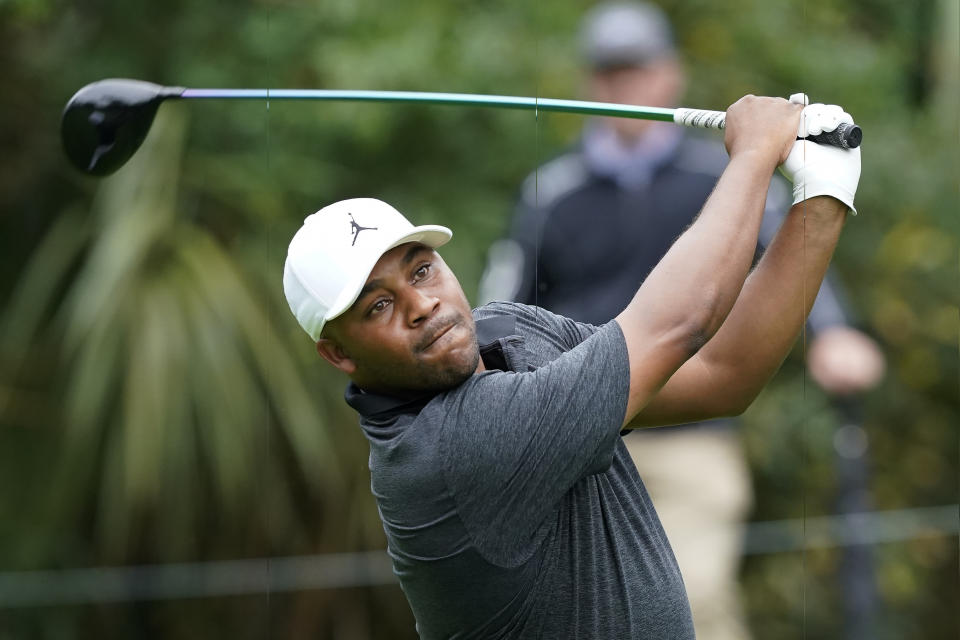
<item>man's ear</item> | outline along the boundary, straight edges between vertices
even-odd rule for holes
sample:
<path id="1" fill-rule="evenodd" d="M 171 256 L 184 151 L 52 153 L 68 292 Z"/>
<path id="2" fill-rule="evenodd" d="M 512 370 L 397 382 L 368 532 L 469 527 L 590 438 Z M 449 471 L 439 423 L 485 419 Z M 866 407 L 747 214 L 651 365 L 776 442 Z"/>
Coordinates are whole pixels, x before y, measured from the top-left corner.
<path id="1" fill-rule="evenodd" d="M 319 355 L 330 363 L 335 367 L 348 375 L 352 375 L 356 368 L 356 364 L 336 342 L 330 339 L 321 337 L 316 344 L 316 348 Z"/>

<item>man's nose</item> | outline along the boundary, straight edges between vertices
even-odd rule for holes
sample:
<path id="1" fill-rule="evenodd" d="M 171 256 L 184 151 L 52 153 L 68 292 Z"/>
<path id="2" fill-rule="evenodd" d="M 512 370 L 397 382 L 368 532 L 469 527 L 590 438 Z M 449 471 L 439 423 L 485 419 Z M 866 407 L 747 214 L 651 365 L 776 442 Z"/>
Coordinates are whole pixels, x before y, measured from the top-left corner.
<path id="1" fill-rule="evenodd" d="M 411 326 L 418 326 L 435 314 L 439 305 L 440 301 L 438 297 L 422 291 L 414 287 L 410 287 L 408 297 L 408 319 Z"/>

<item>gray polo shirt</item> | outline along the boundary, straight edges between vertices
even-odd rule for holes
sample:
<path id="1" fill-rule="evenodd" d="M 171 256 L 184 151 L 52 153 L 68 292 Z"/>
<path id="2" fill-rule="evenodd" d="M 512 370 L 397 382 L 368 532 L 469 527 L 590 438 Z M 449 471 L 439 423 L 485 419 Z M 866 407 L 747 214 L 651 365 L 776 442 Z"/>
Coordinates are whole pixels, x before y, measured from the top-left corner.
<path id="1" fill-rule="evenodd" d="M 474 311 L 482 356 L 488 369 L 453 389 L 436 395 L 401 399 L 366 393 L 351 385 L 345 398 L 361 415 L 361 424 L 370 444 L 371 485 L 388 540 L 388 551 L 423 638 L 620 638 L 693 639 L 694 633 L 686 594 L 676 561 L 650 500 L 619 436 L 628 396 L 629 372 L 625 339 L 616 321 L 596 329 L 535 307 L 512 303 L 492 303 Z"/>

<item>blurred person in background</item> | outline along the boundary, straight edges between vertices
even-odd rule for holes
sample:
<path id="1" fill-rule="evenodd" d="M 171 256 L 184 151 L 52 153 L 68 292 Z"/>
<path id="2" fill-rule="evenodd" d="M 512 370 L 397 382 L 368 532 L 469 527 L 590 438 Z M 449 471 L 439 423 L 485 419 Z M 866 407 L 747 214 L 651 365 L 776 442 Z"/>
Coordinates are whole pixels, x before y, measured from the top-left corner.
<path id="1" fill-rule="evenodd" d="M 492 245 L 477 301 L 510 300 L 539 306 L 582 322 L 602 325 L 626 308 L 637 288 L 701 209 L 729 160 L 721 142 L 672 124 L 625 118 L 589 120 L 576 146 L 539 168 L 524 183 L 509 237 Z M 739 596 L 738 573 L 742 548 L 742 524 L 752 505 L 752 488 L 743 445 L 732 421 L 725 420 L 632 432 L 624 441 L 652 498 L 678 560 L 690 600 L 698 639 L 707 640 L 741 639 L 748 637 Z M 585 16 L 580 33 L 581 52 L 587 67 L 586 100 L 675 108 L 685 89 L 685 76 L 667 17 L 657 6 L 641 3 L 598 4 Z M 810 376 L 830 395 L 851 395 L 874 386 L 882 376 L 886 362 L 875 341 L 851 326 L 835 281 L 825 280 L 808 320 L 809 335 L 807 364 Z M 772 239 L 791 204 L 790 184 L 775 178 L 769 191 L 757 250 L 758 256 Z"/>

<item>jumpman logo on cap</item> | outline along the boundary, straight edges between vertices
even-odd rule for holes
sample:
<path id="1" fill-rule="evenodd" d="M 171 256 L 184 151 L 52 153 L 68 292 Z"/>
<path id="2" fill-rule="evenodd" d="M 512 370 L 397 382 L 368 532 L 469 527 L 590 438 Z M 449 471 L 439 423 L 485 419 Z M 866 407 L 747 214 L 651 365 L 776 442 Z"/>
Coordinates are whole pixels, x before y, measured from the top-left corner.
<path id="1" fill-rule="evenodd" d="M 353 241 L 350 246 L 354 246 L 358 237 L 360 232 L 364 230 L 377 230 L 377 227 L 364 227 L 358 224 L 353 217 L 351 213 L 347 212 L 351 220 L 351 231 L 353 234 Z"/>

